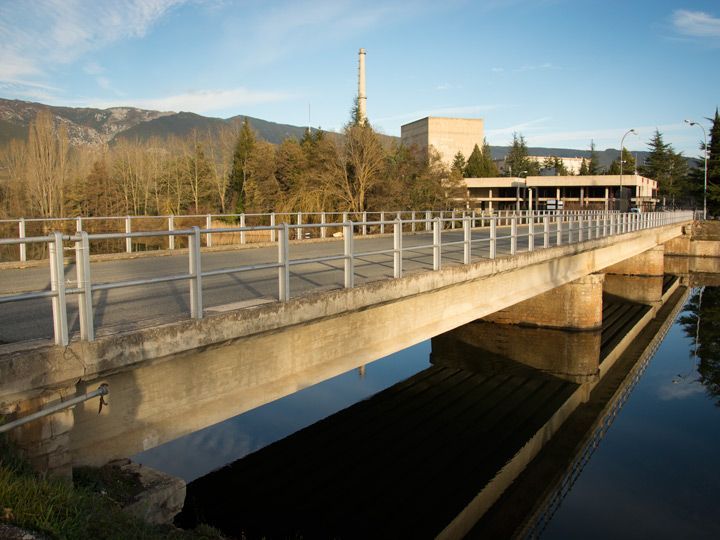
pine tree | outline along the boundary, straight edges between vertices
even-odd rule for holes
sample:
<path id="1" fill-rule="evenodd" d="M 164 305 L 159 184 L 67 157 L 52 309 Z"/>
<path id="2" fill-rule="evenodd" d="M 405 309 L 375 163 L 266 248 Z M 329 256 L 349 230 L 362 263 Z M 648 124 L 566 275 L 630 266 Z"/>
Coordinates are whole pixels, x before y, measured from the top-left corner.
<path id="1" fill-rule="evenodd" d="M 513 142 L 505 160 L 506 176 L 520 176 L 524 174 L 529 174 L 531 161 L 528 158 L 528 150 L 524 138 L 521 134 L 513 133 Z M 536 163 L 536 168 L 538 168 Z"/>
<path id="2" fill-rule="evenodd" d="M 460 150 L 455 155 L 451 167 L 451 171 L 456 171 L 460 172 L 461 176 L 464 176 L 464 173 L 466 165 L 466 161 L 464 156 Z"/>
<path id="3" fill-rule="evenodd" d="M 588 175 L 589 173 L 589 169 L 586 161 L 583 157 L 579 171 L 579 175 Z"/>
<path id="4" fill-rule="evenodd" d="M 710 130 L 710 135 L 708 145 L 708 174 L 707 178 L 708 200 L 708 209 L 710 214 L 715 215 L 720 212 L 720 117 L 717 107 L 714 118 L 712 120 L 713 124 Z M 704 181 L 704 170 L 703 172 L 703 183 Z"/>
<path id="5" fill-rule="evenodd" d="M 471 178 L 478 178 L 484 176 L 483 158 L 482 153 L 478 145 L 475 143 L 473 150 L 468 159 L 465 168 L 465 176 Z"/>
<path id="6" fill-rule="evenodd" d="M 623 174 L 634 174 L 636 170 L 636 162 L 632 153 L 623 147 L 621 155 L 623 163 L 622 170 Z M 619 175 L 621 171 L 620 168 L 620 157 L 612 162 L 607 172 L 610 175 Z"/>
<path id="7" fill-rule="evenodd" d="M 229 177 L 229 182 L 235 202 L 234 206 L 236 213 L 243 213 L 244 209 L 244 185 L 247 180 L 249 170 L 248 164 L 256 143 L 255 135 L 246 116 L 245 118 L 234 149 L 232 168 Z"/>
<path id="8" fill-rule="evenodd" d="M 492 154 L 490 146 L 485 138 L 483 144 L 482 150 L 483 168 L 483 177 L 497 177 L 499 174 L 499 172 L 496 164 L 492 158 Z"/>

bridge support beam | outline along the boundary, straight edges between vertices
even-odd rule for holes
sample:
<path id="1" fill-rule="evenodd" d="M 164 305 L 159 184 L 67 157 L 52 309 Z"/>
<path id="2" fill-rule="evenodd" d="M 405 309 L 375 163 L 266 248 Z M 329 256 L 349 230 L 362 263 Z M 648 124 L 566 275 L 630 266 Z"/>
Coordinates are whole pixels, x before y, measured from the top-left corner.
<path id="1" fill-rule="evenodd" d="M 664 245 L 659 245 L 635 256 L 608 267 L 603 270 L 606 274 L 644 276 L 663 276 L 664 272 Z"/>
<path id="2" fill-rule="evenodd" d="M 581 384 L 598 381 L 601 338 L 600 330 L 584 332 L 496 324 L 479 320 L 436 337 L 432 338 L 432 363 L 436 365 L 456 366 L 473 371 L 478 366 L 468 366 L 468 362 L 475 364 L 481 362 L 491 369 L 494 364 L 508 360 L 525 365 L 562 379 Z"/>
<path id="3" fill-rule="evenodd" d="M 599 330 L 602 326 L 602 298 L 604 274 L 591 274 L 499 311 L 484 318 L 485 321 L 503 324 L 509 324 L 561 329 L 584 330 Z"/>

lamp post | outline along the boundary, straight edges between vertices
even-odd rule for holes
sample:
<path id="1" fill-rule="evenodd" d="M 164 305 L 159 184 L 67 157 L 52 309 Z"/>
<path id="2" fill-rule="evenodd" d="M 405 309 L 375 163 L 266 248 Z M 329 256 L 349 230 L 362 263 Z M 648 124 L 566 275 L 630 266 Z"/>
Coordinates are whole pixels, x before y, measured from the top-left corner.
<path id="1" fill-rule="evenodd" d="M 703 219 L 706 220 L 707 218 L 707 174 L 708 170 L 707 165 L 707 161 L 708 149 L 707 144 L 706 131 L 704 127 L 700 124 L 696 122 L 685 119 L 684 122 L 692 126 L 697 126 L 701 128 L 703 132 L 704 138 L 704 187 L 703 210 Z"/>
<path id="2" fill-rule="evenodd" d="M 520 188 L 519 183 L 517 183 L 516 188 L 516 212 L 519 212 L 520 208 L 520 202 L 519 198 Z M 528 171 L 521 171 L 518 177 L 521 179 L 523 174 L 527 174 Z"/>
<path id="3" fill-rule="evenodd" d="M 623 136 L 621 139 L 621 147 L 619 159 L 620 165 L 620 195 L 621 205 L 622 207 L 623 195 L 623 158 L 624 140 L 627 135 L 631 133 L 637 135 L 636 129 L 629 129 Z"/>

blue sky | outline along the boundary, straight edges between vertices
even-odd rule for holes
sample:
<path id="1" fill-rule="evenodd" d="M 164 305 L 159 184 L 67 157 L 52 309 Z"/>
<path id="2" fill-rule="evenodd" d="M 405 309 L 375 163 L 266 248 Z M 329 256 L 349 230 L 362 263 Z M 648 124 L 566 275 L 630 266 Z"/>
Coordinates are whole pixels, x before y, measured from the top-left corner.
<path id="1" fill-rule="evenodd" d="M 599 149 L 619 147 L 621 135 L 633 127 L 640 135 L 626 137 L 625 147 L 642 151 L 656 126 L 676 149 L 695 156 L 703 133 L 682 123 L 685 118 L 704 122 L 720 103 L 720 5 L 718 1 L 613 0 L 357 1 L 353 0 L 279 1 L 179 0 L 0 0 L 0 96 L 59 105 L 105 107 L 125 105 L 225 117 L 241 114 L 296 125 L 310 125 L 337 130 L 347 121 L 357 86 L 357 50 L 366 48 L 368 112 L 371 123 L 382 132 L 399 136 L 401 124 L 429 115 L 484 118 L 487 138 L 492 145 L 508 145 L 514 131 L 522 133 L 530 145 L 586 149 L 593 138 Z"/>

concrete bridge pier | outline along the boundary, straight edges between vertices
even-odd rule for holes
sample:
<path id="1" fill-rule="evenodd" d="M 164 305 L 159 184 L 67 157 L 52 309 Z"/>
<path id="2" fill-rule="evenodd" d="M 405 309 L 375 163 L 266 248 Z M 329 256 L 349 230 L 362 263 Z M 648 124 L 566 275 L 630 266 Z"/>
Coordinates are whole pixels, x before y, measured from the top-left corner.
<path id="1" fill-rule="evenodd" d="M 485 321 L 497 323 L 581 331 L 601 330 L 602 324 L 602 299 L 604 274 L 590 274 L 576 280 L 501 310 L 484 318 Z"/>
<path id="2" fill-rule="evenodd" d="M 664 272 L 665 268 L 664 261 L 664 246 L 661 245 L 605 269 L 604 292 L 611 295 L 633 302 L 649 305 L 653 307 L 654 313 L 662 306 Z"/>
<path id="3" fill-rule="evenodd" d="M 50 476 L 70 480 L 72 475 L 71 432 L 74 426 L 74 412 L 72 408 L 67 408 L 18 427 L 9 432 L 11 439 L 24 455 L 33 468 Z M 73 385 L 36 397 L 16 403 L 14 411 L 8 411 L 7 420 L 11 421 L 15 419 L 35 412 L 61 401 L 74 396 L 77 388 Z"/>

